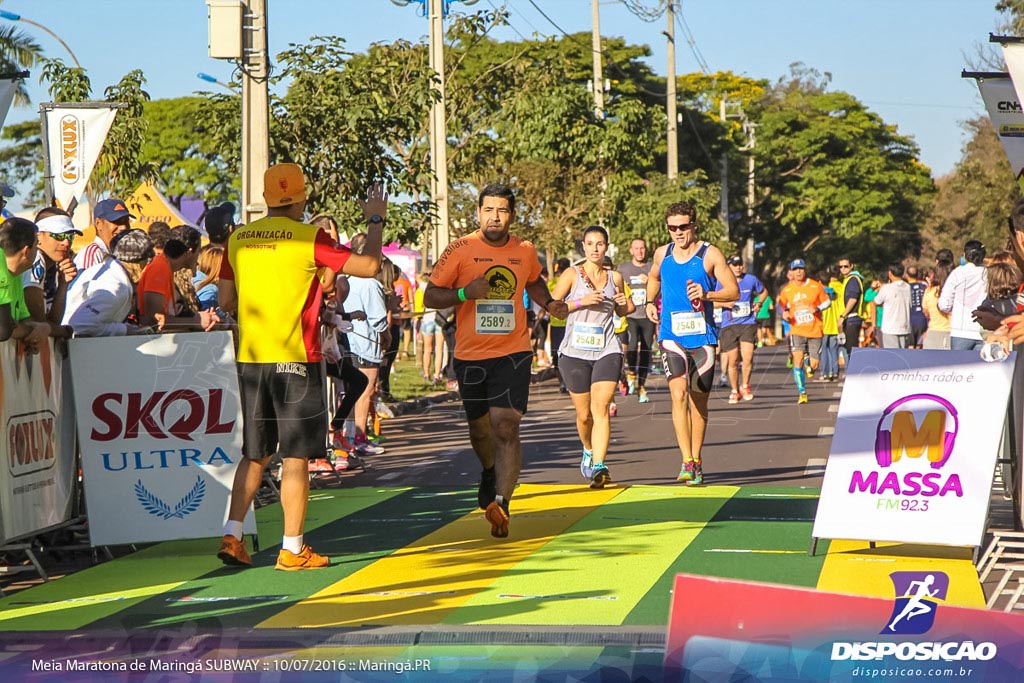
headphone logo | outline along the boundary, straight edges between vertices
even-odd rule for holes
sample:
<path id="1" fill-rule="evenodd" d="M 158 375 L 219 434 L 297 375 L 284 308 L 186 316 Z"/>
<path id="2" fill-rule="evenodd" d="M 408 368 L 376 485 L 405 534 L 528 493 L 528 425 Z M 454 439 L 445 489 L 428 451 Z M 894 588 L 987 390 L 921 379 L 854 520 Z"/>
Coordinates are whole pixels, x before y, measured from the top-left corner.
<path id="1" fill-rule="evenodd" d="M 951 456 L 959 429 L 958 415 L 956 409 L 950 402 L 934 394 L 920 393 L 906 396 L 892 403 L 884 410 L 876 428 L 875 455 L 879 467 L 889 467 L 905 455 L 909 458 L 927 457 L 933 469 L 941 469 Z M 919 427 L 913 411 L 896 409 L 910 401 L 931 401 L 941 407 L 927 411 Z M 883 429 L 883 423 L 891 413 L 892 425 L 890 429 Z M 952 428 L 947 432 L 947 417 L 952 418 Z"/>

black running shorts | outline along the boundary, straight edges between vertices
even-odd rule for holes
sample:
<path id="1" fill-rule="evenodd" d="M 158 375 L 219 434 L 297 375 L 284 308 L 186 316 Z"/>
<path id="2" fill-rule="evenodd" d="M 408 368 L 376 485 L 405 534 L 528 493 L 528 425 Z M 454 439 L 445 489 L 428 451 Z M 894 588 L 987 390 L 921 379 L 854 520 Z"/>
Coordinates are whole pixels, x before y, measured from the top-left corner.
<path id="1" fill-rule="evenodd" d="M 523 415 L 527 412 L 533 355 L 529 350 L 493 359 L 471 360 L 454 359 L 453 367 L 459 387 L 460 394 L 468 420 L 472 421 L 488 414 L 491 408 L 511 408 Z"/>
<path id="2" fill-rule="evenodd" d="M 719 338 L 720 349 L 722 353 L 728 352 L 739 348 L 741 341 L 753 345 L 756 343 L 757 335 L 757 328 L 755 324 L 737 324 L 722 327 L 720 331 Z"/>
<path id="3" fill-rule="evenodd" d="M 324 382 L 320 363 L 240 363 L 238 367 L 243 419 L 243 454 L 248 458 L 257 460 L 279 453 L 283 457 L 311 459 L 324 457 L 326 435 L 328 426 Z"/>
<path id="4" fill-rule="evenodd" d="M 716 356 L 715 347 L 707 345 L 695 348 L 683 348 L 677 342 L 669 340 L 662 340 L 660 344 L 663 362 L 667 379 L 671 382 L 675 378 L 685 378 L 688 382 L 691 390 L 701 393 L 709 393 L 712 388 L 716 365 Z"/>
<path id="5" fill-rule="evenodd" d="M 570 392 L 576 394 L 589 393 L 593 384 L 599 382 L 618 382 L 622 367 L 622 354 L 614 353 L 595 360 L 586 360 L 560 354 L 558 368 L 563 383 Z"/>

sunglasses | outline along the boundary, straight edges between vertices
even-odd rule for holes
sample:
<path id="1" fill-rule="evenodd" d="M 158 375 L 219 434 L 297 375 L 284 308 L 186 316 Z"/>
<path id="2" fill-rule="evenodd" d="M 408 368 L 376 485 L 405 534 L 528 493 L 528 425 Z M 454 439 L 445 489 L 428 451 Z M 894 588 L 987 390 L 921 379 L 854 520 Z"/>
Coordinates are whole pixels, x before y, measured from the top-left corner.
<path id="1" fill-rule="evenodd" d="M 853 266 L 849 265 L 843 265 L 842 264 L 838 265 L 839 270 L 840 269 L 849 269 Z"/>
<path id="2" fill-rule="evenodd" d="M 69 243 L 73 241 L 77 234 L 78 233 L 72 232 L 66 232 L 62 233 L 46 233 L 53 239 L 57 241 L 65 241 Z"/>
<path id="3" fill-rule="evenodd" d="M 672 232 L 676 232 L 696 227 L 696 223 L 692 221 L 687 223 L 676 224 L 666 223 L 667 228 Z"/>

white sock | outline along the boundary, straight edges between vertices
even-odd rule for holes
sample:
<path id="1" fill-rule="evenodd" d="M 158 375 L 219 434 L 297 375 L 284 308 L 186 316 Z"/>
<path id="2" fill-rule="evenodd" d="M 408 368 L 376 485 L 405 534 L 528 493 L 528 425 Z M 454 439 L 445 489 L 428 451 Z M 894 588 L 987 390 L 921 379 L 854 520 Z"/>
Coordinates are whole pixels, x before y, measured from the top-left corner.
<path id="1" fill-rule="evenodd" d="M 344 430 L 345 437 L 351 439 L 355 437 L 356 431 L 355 423 L 354 419 L 350 419 L 345 421 Z"/>
<path id="2" fill-rule="evenodd" d="M 233 535 L 237 540 L 242 540 L 244 535 L 243 528 L 243 521 L 238 521 L 228 520 L 224 526 L 224 535 Z"/>
<path id="3" fill-rule="evenodd" d="M 282 548 L 294 554 L 298 554 L 301 552 L 303 545 L 303 535 L 297 536 L 283 536 Z"/>

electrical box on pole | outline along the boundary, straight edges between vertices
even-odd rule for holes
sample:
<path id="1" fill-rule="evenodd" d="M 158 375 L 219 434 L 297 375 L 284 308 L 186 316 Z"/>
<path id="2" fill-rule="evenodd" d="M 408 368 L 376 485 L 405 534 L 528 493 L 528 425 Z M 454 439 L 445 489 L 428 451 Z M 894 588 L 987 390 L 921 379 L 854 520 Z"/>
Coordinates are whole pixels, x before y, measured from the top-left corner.
<path id="1" fill-rule="evenodd" d="M 243 35 L 242 30 L 243 6 L 241 0 L 206 0 L 208 11 L 208 56 L 215 59 L 241 59 L 243 55 Z"/>

